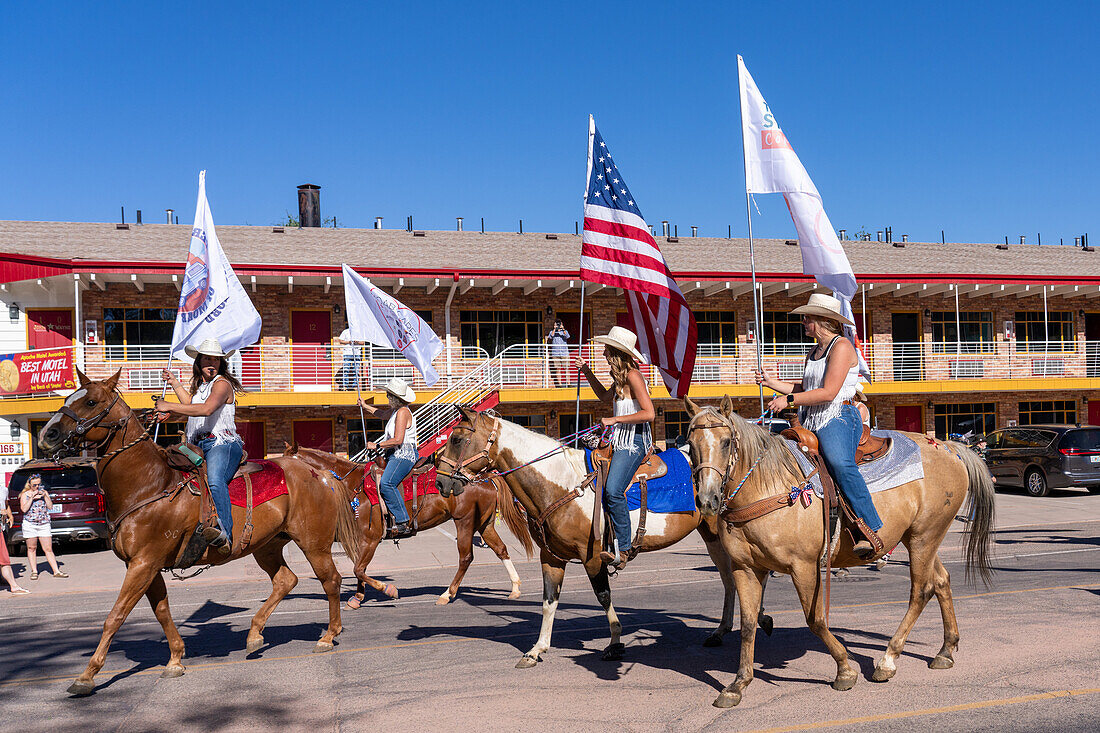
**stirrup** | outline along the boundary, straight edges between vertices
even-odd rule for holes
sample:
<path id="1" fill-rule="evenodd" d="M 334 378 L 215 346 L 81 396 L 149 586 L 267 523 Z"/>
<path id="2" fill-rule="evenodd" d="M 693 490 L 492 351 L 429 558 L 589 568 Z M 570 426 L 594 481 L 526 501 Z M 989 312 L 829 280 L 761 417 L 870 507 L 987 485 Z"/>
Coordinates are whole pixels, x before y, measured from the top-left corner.
<path id="1" fill-rule="evenodd" d="M 394 525 L 388 529 L 385 539 L 390 540 L 396 540 L 413 537 L 417 534 L 417 530 L 412 526 L 411 522 L 403 522 Z"/>

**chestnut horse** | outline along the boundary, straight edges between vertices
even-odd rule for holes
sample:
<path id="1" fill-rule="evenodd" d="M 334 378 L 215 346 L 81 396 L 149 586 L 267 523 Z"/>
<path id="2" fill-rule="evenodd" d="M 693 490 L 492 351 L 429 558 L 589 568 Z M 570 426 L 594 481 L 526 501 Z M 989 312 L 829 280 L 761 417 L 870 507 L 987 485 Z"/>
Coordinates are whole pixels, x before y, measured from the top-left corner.
<path id="1" fill-rule="evenodd" d="M 505 507 L 517 499 L 535 526 L 539 517 L 545 517 L 544 527 L 538 530 L 544 594 L 542 630 L 536 643 L 516 664 L 516 668 L 533 668 L 548 649 L 567 562 L 573 559 L 582 563 L 609 622 L 611 639 L 602 656 L 606 660 L 621 660 L 625 646 L 620 642 L 621 624 L 612 605 L 608 570 L 599 557 L 603 539 L 593 535 L 594 493 L 577 490 L 587 475 L 583 451 L 567 448 L 554 439 L 489 414 L 461 408 L 463 417 L 438 455 L 438 484 L 443 495 L 474 484 L 477 475 L 494 469 L 504 475 L 504 482 L 499 483 L 499 506 Z M 640 553 L 666 548 L 698 529 L 722 578 L 726 593 L 722 624 L 706 640 L 706 646 L 716 646 L 731 627 L 735 599 L 729 560 L 717 536 L 700 511 L 647 514 L 647 529 Z M 639 510 L 632 511 L 632 526 L 638 526 Z"/>
<path id="2" fill-rule="evenodd" d="M 948 573 L 937 552 L 965 497 L 969 494 L 970 517 L 966 555 L 967 575 L 976 570 L 987 583 L 991 575 L 989 552 L 994 512 L 994 487 L 987 467 L 973 451 L 958 443 L 937 441 L 920 434 L 910 434 L 919 446 L 925 477 L 873 495 L 874 504 L 885 526 L 878 533 L 888 549 L 902 541 L 909 551 L 911 586 L 908 610 L 873 674 L 874 681 L 886 681 L 896 673 L 896 660 L 927 601 L 935 594 L 944 624 L 944 644 L 928 666 L 933 669 L 951 668 L 959 637 Z M 720 536 L 734 566 L 733 577 L 741 603 L 741 656 L 737 677 L 713 702 L 719 708 L 738 704 L 753 675 L 756 603 L 769 570 L 792 575 L 810 630 L 822 639 L 838 666 L 833 688 L 848 691 L 858 677 L 849 665 L 847 650 L 828 629 L 819 564 L 826 547 L 823 511 L 816 500 L 807 509 L 797 503 L 734 526 L 721 521 Z M 696 460 L 696 502 L 709 515 L 783 495 L 804 482 L 803 474 L 782 439 L 736 415 L 728 395 L 717 409 L 685 401 L 690 417 L 688 440 Z M 852 553 L 852 540 L 843 531 L 833 566 L 848 567 L 867 564 Z"/>
<path id="3" fill-rule="evenodd" d="M 161 677 L 176 677 L 183 674 L 184 643 L 172 619 L 161 569 L 175 567 L 200 521 L 201 499 L 184 487 L 184 475 L 172 469 L 116 388 L 121 370 L 105 381 L 91 381 L 78 370 L 79 386 L 39 432 L 38 445 L 46 454 L 57 455 L 89 445 L 99 450 L 100 457 L 96 465 L 100 488 L 105 493 L 108 525 L 112 532 L 114 553 L 126 563 L 126 573 L 119 595 L 105 622 L 100 642 L 86 668 L 67 690 L 74 695 L 88 695 L 94 690 L 94 676 L 102 668 L 111 640 L 142 595 L 146 596 L 168 640 L 170 658 Z M 254 652 L 263 646 L 262 630 L 277 605 L 295 586 L 298 580 L 283 558 L 283 548 L 290 540 L 299 546 L 323 586 L 329 602 L 329 623 L 313 651 L 330 651 L 340 630 L 340 575 L 332 560 L 331 547 L 336 536 L 347 548 L 356 538 L 354 513 L 342 495 L 342 486 L 301 462 L 282 458 L 274 460 L 284 472 L 288 493 L 254 507 L 252 540 L 243 554 L 223 555 L 210 548 L 199 561 L 215 566 L 251 554 L 271 578 L 272 591 L 252 620 L 246 642 L 247 651 Z M 245 509 L 233 507 L 233 528 L 244 528 Z"/>
<path id="4" fill-rule="evenodd" d="M 445 605 L 456 597 L 460 584 L 473 558 L 473 536 L 475 531 L 480 534 L 504 565 L 510 577 L 512 588 L 508 598 L 515 599 L 520 597 L 520 579 L 509 556 L 507 548 L 494 527 L 497 499 L 496 488 L 489 482 L 478 482 L 458 497 L 444 497 L 438 494 L 429 494 L 419 497 L 415 515 L 411 501 L 405 502 L 409 515 L 416 519 L 419 530 L 426 530 L 453 519 L 455 524 L 460 565 L 449 587 L 436 601 L 437 605 Z M 354 609 L 363 599 L 366 584 L 392 598 L 398 598 L 397 587 L 366 576 L 366 570 L 383 538 L 385 527 L 381 504 L 370 504 L 363 493 L 357 522 L 362 542 L 358 551 L 355 572 L 358 583 L 356 592 L 349 604 Z M 349 499 L 361 493 L 363 485 L 363 465 L 323 451 L 286 444 L 284 456 L 296 457 L 326 473 L 331 472 L 343 481 Z M 514 511 L 502 513 L 530 556 L 533 548 L 521 517 Z M 370 472 L 377 485 L 381 475 L 381 469 L 375 464 Z"/>

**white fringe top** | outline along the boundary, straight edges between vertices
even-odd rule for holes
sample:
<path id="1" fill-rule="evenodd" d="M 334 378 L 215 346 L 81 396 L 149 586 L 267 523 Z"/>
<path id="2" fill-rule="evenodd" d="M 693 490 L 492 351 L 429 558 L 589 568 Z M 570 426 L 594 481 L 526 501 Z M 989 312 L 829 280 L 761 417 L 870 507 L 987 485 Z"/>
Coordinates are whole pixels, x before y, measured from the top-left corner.
<path id="1" fill-rule="evenodd" d="M 188 440 L 193 442 L 196 435 L 208 433 L 214 436 L 217 444 L 232 442 L 242 442 L 235 428 L 235 395 L 231 395 L 230 400 L 207 416 L 192 416 L 188 418 L 186 426 L 186 433 Z M 223 376 L 219 375 L 209 382 L 202 382 L 192 397 L 191 404 L 202 404 L 209 398 L 213 385 Z"/>
<path id="2" fill-rule="evenodd" d="M 652 441 L 651 426 L 649 422 L 631 424 L 619 424 L 615 425 L 612 437 L 612 447 L 616 450 L 625 450 L 632 453 L 635 449 L 634 444 L 637 428 L 641 428 L 646 453 L 652 448 Z M 616 399 L 613 403 L 613 415 L 616 417 L 635 414 L 640 410 L 639 402 L 632 399 Z"/>
<path id="3" fill-rule="evenodd" d="M 817 431 L 831 420 L 839 416 L 843 402 L 854 397 L 859 376 L 858 363 L 849 369 L 843 384 L 834 399 L 830 402 L 804 406 L 799 408 L 799 415 L 802 425 L 812 431 Z M 838 335 L 830 343 L 820 359 L 807 358 L 802 383 L 803 391 L 821 388 L 824 384 L 829 355 L 838 338 L 844 338 Z"/>
<path id="4" fill-rule="evenodd" d="M 402 444 L 396 448 L 393 457 L 415 461 L 419 459 L 416 423 L 415 415 L 413 414 L 404 435 Z M 394 410 L 386 424 L 384 434 L 384 440 L 394 439 L 396 430 L 396 418 L 399 410 Z"/>

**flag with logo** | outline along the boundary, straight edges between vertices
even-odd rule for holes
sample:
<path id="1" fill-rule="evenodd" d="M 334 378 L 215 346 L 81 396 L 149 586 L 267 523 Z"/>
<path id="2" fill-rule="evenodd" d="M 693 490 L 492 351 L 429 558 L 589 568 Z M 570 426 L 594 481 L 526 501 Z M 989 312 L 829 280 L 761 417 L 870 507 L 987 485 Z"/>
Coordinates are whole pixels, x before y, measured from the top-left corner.
<path id="1" fill-rule="evenodd" d="M 580 274 L 584 280 L 624 289 L 628 315 L 633 322 L 640 352 L 659 369 L 670 394 L 676 397 L 686 396 L 691 383 L 697 348 L 697 329 L 695 319 L 638 207 L 594 122 L 590 116 L 587 185 L 584 206 L 584 221 Z"/>
<path id="2" fill-rule="evenodd" d="M 749 73 L 742 58 L 738 54 L 738 65 L 743 139 L 744 143 L 746 188 L 749 193 L 782 193 L 797 231 L 804 273 L 811 274 L 820 285 L 830 289 L 840 302 L 845 316 L 854 320 L 850 302 L 856 293 L 857 283 L 850 263 L 823 207 L 822 198 Z M 870 371 L 858 349 L 861 371 L 867 375 Z M 845 325 L 845 334 L 855 343 L 855 329 Z"/>
<path id="3" fill-rule="evenodd" d="M 443 343 L 427 323 L 413 311 L 396 299 L 380 290 L 346 264 L 342 264 L 347 315 L 351 340 L 367 342 L 399 351 L 419 370 L 428 386 L 434 385 L 440 376 L 432 366 L 432 362 L 442 351 Z"/>
<path id="4" fill-rule="evenodd" d="M 189 344 L 197 344 L 208 337 L 217 339 L 225 351 L 237 350 L 258 342 L 261 329 L 261 318 L 234 272 L 220 245 L 207 199 L 205 187 L 205 170 L 199 175 L 199 188 L 197 206 L 172 339 L 172 356 L 184 358 L 183 348 Z"/>

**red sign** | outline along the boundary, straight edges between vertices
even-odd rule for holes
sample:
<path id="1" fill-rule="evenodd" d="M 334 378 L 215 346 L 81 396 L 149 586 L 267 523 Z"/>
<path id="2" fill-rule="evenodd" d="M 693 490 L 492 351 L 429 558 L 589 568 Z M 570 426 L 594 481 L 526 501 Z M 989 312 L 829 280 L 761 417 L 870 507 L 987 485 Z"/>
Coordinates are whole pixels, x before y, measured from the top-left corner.
<path id="1" fill-rule="evenodd" d="M 48 349 L 44 350 L 0 355 L 0 393 L 11 394 L 33 393 L 75 388 L 75 381 L 72 354 L 72 349 Z"/>
<path id="2" fill-rule="evenodd" d="M 778 129 L 766 129 L 761 131 L 762 145 L 762 149 L 775 149 L 784 148 L 793 150 L 784 133 Z"/>

